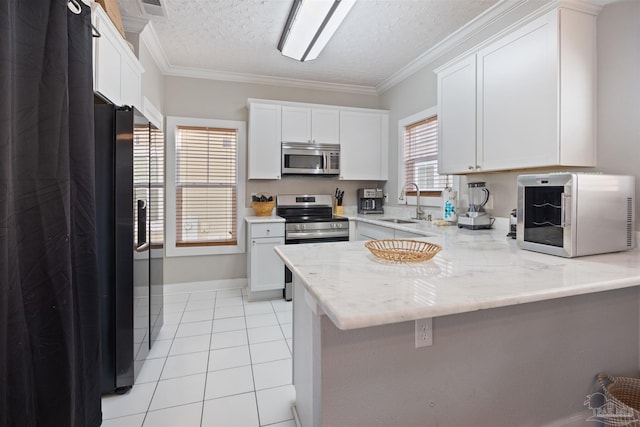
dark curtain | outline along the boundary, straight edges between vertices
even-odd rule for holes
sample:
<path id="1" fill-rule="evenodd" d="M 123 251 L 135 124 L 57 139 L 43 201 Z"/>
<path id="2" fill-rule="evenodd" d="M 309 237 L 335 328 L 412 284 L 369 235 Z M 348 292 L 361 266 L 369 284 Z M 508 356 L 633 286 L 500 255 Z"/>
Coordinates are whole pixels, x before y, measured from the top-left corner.
<path id="1" fill-rule="evenodd" d="M 95 228 L 92 67 L 92 44 L 89 7 L 82 5 L 82 13 L 77 15 L 68 10 L 66 0 L 1 0 L 0 5 L 0 426 L 96 426 L 101 425 L 99 304 L 97 282 Z"/>

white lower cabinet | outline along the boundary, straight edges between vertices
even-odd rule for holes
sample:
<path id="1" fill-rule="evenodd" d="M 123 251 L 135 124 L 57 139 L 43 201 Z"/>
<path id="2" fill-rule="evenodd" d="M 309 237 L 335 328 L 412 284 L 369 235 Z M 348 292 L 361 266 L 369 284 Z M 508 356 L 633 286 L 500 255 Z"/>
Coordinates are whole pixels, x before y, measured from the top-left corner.
<path id="1" fill-rule="evenodd" d="M 369 223 L 358 221 L 356 227 L 356 240 L 359 241 L 387 239 L 412 239 L 425 237 L 424 235 L 395 229 L 394 228 L 376 225 Z"/>
<path id="2" fill-rule="evenodd" d="M 390 228 L 386 227 L 379 226 L 368 223 L 362 222 L 358 222 L 356 229 L 356 240 L 361 241 L 366 240 L 389 239 L 394 239 L 394 230 Z"/>
<path id="3" fill-rule="evenodd" d="M 426 236 L 409 232 L 398 230 L 394 230 L 394 238 L 397 239 L 410 239 L 421 238 L 426 237 Z"/>
<path id="4" fill-rule="evenodd" d="M 248 288 L 250 293 L 282 289 L 284 288 L 284 265 L 281 259 L 274 251 L 275 246 L 284 245 L 284 223 L 280 222 L 258 223 L 252 223 L 248 222 L 248 237 L 247 270 Z"/>

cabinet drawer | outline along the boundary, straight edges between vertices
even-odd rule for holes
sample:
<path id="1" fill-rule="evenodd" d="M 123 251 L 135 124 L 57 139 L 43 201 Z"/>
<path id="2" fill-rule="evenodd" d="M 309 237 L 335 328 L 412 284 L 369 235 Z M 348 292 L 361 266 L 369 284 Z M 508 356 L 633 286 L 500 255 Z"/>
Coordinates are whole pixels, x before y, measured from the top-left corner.
<path id="1" fill-rule="evenodd" d="M 261 224 L 252 224 L 250 228 L 250 237 L 253 238 L 278 237 L 284 237 L 284 223 L 263 223 Z"/>

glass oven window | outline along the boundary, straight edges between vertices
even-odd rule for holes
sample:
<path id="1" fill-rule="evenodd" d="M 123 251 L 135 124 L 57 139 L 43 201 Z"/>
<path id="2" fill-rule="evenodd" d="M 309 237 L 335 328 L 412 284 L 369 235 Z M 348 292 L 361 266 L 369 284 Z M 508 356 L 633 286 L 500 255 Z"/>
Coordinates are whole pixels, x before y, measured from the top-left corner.
<path id="1" fill-rule="evenodd" d="M 563 247 L 563 235 L 564 231 L 561 225 L 562 215 L 562 195 L 564 191 L 564 186 L 532 186 L 525 187 L 524 202 L 525 209 L 524 216 L 524 241 L 559 247 Z"/>
<path id="2" fill-rule="evenodd" d="M 290 169 L 318 170 L 323 170 L 323 155 L 310 155 L 294 154 L 290 154 L 285 156 L 285 168 Z"/>

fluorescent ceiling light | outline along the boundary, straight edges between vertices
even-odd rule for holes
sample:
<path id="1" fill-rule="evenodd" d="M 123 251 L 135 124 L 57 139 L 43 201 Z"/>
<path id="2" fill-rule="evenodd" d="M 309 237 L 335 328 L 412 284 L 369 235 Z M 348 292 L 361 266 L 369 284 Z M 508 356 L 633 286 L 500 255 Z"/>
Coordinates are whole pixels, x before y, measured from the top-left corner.
<path id="1" fill-rule="evenodd" d="M 293 4 L 277 48 L 286 56 L 301 61 L 315 60 L 326 45 L 355 3 L 355 0 L 294 0 Z"/>

